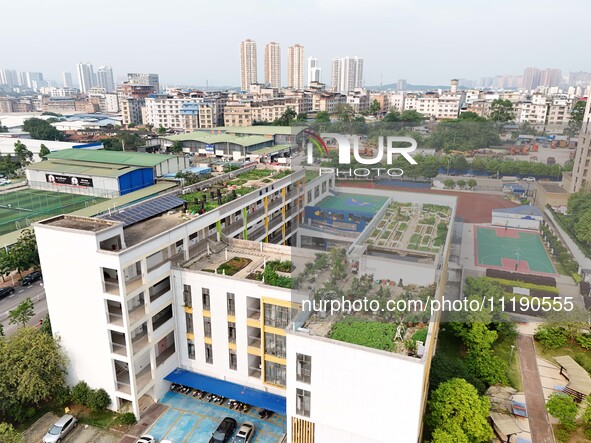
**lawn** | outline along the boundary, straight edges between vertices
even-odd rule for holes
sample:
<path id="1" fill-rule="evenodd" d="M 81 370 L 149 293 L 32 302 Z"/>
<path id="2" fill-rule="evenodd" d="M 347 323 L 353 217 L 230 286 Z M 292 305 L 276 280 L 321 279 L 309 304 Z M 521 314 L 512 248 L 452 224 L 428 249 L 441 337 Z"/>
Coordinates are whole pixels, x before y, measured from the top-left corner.
<path id="1" fill-rule="evenodd" d="M 396 347 L 394 340 L 396 332 L 396 325 L 392 323 L 384 323 L 372 321 L 354 320 L 356 321 L 344 320 L 335 323 L 332 327 L 330 334 L 330 338 L 349 343 L 387 351 L 394 351 Z"/>
<path id="2" fill-rule="evenodd" d="M 536 341 L 535 344 L 537 354 L 543 358 L 554 364 L 557 364 L 552 357 L 569 355 L 586 370 L 591 373 L 591 352 L 587 351 L 576 343 L 571 346 L 555 349 L 544 349 L 540 343 Z"/>
<path id="3" fill-rule="evenodd" d="M 500 341 L 500 340 L 493 344 L 493 348 L 495 355 L 504 361 L 509 362 L 511 359 L 511 364 L 508 369 L 507 376 L 512 387 L 519 391 L 522 391 L 522 383 L 521 374 L 518 356 L 516 338 L 512 340 L 507 339 Z M 511 345 L 515 346 L 512 357 L 511 356 Z"/>

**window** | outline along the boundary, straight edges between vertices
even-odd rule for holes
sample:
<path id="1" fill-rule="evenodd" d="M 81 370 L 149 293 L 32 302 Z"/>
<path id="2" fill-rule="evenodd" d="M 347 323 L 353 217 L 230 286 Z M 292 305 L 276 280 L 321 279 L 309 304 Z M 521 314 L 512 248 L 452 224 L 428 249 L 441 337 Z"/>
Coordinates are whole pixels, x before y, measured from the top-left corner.
<path id="1" fill-rule="evenodd" d="M 204 330 L 204 336 L 207 337 L 211 338 L 211 320 L 209 317 L 205 317 L 203 320 Z"/>
<path id="2" fill-rule="evenodd" d="M 209 289 L 207 288 L 202 288 L 202 300 L 203 310 L 205 311 L 209 311 L 210 309 L 210 296 Z"/>
<path id="3" fill-rule="evenodd" d="M 231 322 L 229 322 L 228 325 L 228 341 L 231 343 L 236 343 L 236 327 L 235 323 Z"/>
<path id="4" fill-rule="evenodd" d="M 213 352 L 212 345 L 208 344 L 205 344 L 205 359 L 206 363 L 211 364 L 213 364 Z"/>
<path id="5" fill-rule="evenodd" d="M 277 335 L 272 333 L 265 333 L 265 354 L 266 354 L 281 358 L 285 358 L 286 354 L 286 336 Z"/>
<path id="6" fill-rule="evenodd" d="M 184 305 L 189 308 L 193 306 L 192 305 L 191 286 L 187 284 L 183 285 L 183 297 Z"/>
<path id="7" fill-rule="evenodd" d="M 232 370 L 237 370 L 237 356 L 235 352 L 236 351 L 230 350 L 229 353 L 229 368 Z"/>
<path id="8" fill-rule="evenodd" d="M 286 369 L 285 365 L 277 363 L 266 361 L 265 364 L 265 382 L 270 383 L 281 386 L 286 386 Z"/>
<path id="9" fill-rule="evenodd" d="M 291 315 L 290 308 L 268 304 L 264 304 L 265 325 L 280 328 L 286 328 L 290 321 Z"/>
<path id="10" fill-rule="evenodd" d="M 296 413 L 306 417 L 310 417 L 311 393 L 308 391 L 300 389 L 296 389 Z"/>
<path id="11" fill-rule="evenodd" d="M 194 343 L 190 340 L 187 340 L 188 355 L 189 359 L 195 359 L 195 347 Z"/>
<path id="12" fill-rule="evenodd" d="M 235 294 L 231 293 L 227 293 L 227 307 L 228 315 L 230 315 L 234 316 L 235 314 Z"/>
<path id="13" fill-rule="evenodd" d="M 186 332 L 192 334 L 194 333 L 193 326 L 193 318 L 192 314 L 186 313 L 185 312 L 186 322 Z"/>
<path id="14" fill-rule="evenodd" d="M 296 380 L 305 383 L 310 384 L 311 380 L 311 356 L 306 355 L 297 353 L 296 356 L 297 363 L 296 364 Z"/>

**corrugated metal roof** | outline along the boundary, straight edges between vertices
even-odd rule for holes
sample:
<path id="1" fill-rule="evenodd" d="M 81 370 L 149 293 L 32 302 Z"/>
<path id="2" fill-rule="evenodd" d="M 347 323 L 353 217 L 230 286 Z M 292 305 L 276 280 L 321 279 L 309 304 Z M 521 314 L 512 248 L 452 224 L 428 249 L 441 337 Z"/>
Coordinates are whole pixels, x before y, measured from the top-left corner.
<path id="1" fill-rule="evenodd" d="M 47 160 L 49 161 L 45 161 L 36 163 L 27 166 L 27 169 L 32 170 L 52 172 L 56 173 L 75 174 L 103 177 L 118 177 L 135 170 L 141 169 L 140 167 L 121 165 L 113 165 L 109 167 L 104 164 L 98 163 L 90 163 L 85 165 L 83 162 L 70 163 Z"/>
<path id="2" fill-rule="evenodd" d="M 261 135 L 285 135 L 296 134 L 302 131 L 307 126 L 273 126 L 261 125 L 259 126 L 254 126 L 242 127 L 238 126 L 218 127 L 212 128 L 211 131 L 220 131 L 228 133 Z"/>
<path id="3" fill-rule="evenodd" d="M 59 159 L 74 160 L 101 163 L 107 163 L 133 166 L 148 167 L 154 167 L 163 162 L 177 157 L 173 155 L 143 153 L 121 151 L 93 150 L 79 149 L 68 149 L 50 153 L 46 158 L 53 159 Z"/>
<path id="4" fill-rule="evenodd" d="M 251 135 L 240 137 L 228 134 L 211 134 L 199 131 L 195 132 L 170 136 L 165 138 L 172 141 L 195 141 L 208 144 L 225 143 L 233 143 L 242 146 L 247 147 L 271 141 L 273 140 L 269 136 Z"/>

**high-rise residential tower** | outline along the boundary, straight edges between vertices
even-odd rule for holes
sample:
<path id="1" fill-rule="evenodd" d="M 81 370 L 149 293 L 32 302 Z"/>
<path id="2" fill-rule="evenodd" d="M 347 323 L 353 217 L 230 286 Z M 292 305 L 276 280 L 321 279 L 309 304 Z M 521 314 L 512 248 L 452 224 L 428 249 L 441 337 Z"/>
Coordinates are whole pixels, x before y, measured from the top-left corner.
<path id="1" fill-rule="evenodd" d="M 304 47 L 298 44 L 288 47 L 288 87 L 295 89 L 304 89 Z"/>
<path id="2" fill-rule="evenodd" d="M 272 87 L 277 88 L 281 88 L 281 66 L 280 45 L 274 41 L 265 45 L 264 68 L 264 81 Z M 256 60 L 255 65 L 256 67 Z"/>
<path id="3" fill-rule="evenodd" d="M 88 62 L 84 63 L 82 62 L 77 65 L 77 72 L 79 83 L 79 87 L 82 93 L 86 93 L 94 86 L 93 81 L 94 73 L 92 64 Z"/>
<path id="4" fill-rule="evenodd" d="M 363 87 L 363 59 L 356 57 L 348 57 L 333 59 L 332 64 L 331 86 L 333 91 L 345 94 L 357 88 Z"/>
<path id="5" fill-rule="evenodd" d="M 65 88 L 69 88 L 73 87 L 73 85 L 72 74 L 69 72 L 63 72 L 62 75 L 62 81 L 63 85 Z"/>
<path id="6" fill-rule="evenodd" d="M 248 90 L 250 84 L 257 83 L 257 64 L 256 43 L 252 40 L 248 39 L 240 43 L 241 65 L 241 90 Z"/>
<path id="7" fill-rule="evenodd" d="M 105 89 L 106 93 L 115 92 L 115 86 L 113 74 L 111 66 L 102 66 L 98 68 L 96 75 L 97 75 L 97 86 Z"/>
<path id="8" fill-rule="evenodd" d="M 317 58 L 309 57 L 307 62 L 308 78 L 308 87 L 313 83 L 321 83 L 321 69 L 319 66 Z"/>

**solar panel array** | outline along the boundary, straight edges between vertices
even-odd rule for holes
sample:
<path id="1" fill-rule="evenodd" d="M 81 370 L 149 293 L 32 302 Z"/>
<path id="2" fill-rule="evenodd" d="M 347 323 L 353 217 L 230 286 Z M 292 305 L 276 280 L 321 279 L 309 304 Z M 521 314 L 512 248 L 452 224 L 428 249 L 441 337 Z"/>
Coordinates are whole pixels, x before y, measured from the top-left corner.
<path id="1" fill-rule="evenodd" d="M 186 201 L 173 195 L 166 195 L 168 196 L 159 197 L 122 210 L 119 212 L 101 217 L 102 219 L 122 222 L 124 227 L 132 225 L 150 218 L 156 216 L 183 205 Z"/>

